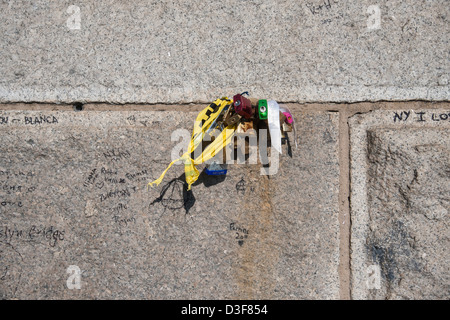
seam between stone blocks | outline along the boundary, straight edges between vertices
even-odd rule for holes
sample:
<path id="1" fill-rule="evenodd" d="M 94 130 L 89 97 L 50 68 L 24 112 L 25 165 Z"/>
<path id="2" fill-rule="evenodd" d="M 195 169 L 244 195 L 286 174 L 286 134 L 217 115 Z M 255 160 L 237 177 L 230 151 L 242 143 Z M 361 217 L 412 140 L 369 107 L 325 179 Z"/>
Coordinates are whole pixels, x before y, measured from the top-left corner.
<path id="1" fill-rule="evenodd" d="M 66 105 L 68 106 L 80 103 L 84 105 L 101 105 L 106 104 L 116 106 L 134 105 L 139 106 L 180 106 L 203 105 L 207 105 L 211 102 L 203 101 L 177 102 L 126 102 L 90 101 L 81 101 L 63 102 L 59 103 L 48 101 L 49 102 L 41 101 L 1 101 L 0 105 L 27 104 Z M 284 100 L 277 100 L 278 103 L 287 104 L 298 104 L 303 105 L 314 104 L 329 105 L 327 104 L 345 105 L 349 105 L 365 103 L 382 103 L 386 102 L 390 103 L 413 102 L 432 102 L 437 103 L 446 102 L 450 102 L 450 100 L 438 100 L 416 99 L 380 100 L 373 100 L 367 99 L 369 100 L 343 101 L 306 101 Z"/>
<path id="2" fill-rule="evenodd" d="M 72 103 L 60 103 L 62 104 L 43 102 L 23 102 L 18 101 L 14 102 L 0 102 L 0 110 L 73 110 L 76 104 L 88 107 L 85 111 L 167 111 L 190 112 L 200 110 L 209 104 L 200 102 L 196 103 L 192 102 L 188 103 L 126 103 L 90 102 L 81 102 L 75 101 Z M 434 108 L 433 104 L 448 103 L 450 100 L 380 100 L 376 101 L 366 100 L 367 101 L 345 102 L 340 101 L 336 102 L 331 101 L 327 102 L 308 102 L 286 101 L 278 101 L 279 103 L 286 104 L 296 105 L 299 111 L 322 111 L 339 112 L 345 110 L 359 112 L 364 112 L 376 110 L 376 109 L 387 110 L 393 109 L 388 105 L 395 104 L 418 104 L 425 103 L 430 104 L 421 108 Z M 125 110 L 122 108 L 126 106 Z"/>
<path id="3" fill-rule="evenodd" d="M 338 266 L 339 282 L 339 298 L 342 300 L 351 300 L 350 269 L 350 222 L 351 224 L 349 203 L 350 191 L 350 154 L 348 116 L 347 111 L 343 110 L 339 112 L 339 140 L 338 145 L 339 153 L 339 193 L 338 197 L 339 205 L 339 216 L 338 220 L 339 224 L 339 262 Z"/>

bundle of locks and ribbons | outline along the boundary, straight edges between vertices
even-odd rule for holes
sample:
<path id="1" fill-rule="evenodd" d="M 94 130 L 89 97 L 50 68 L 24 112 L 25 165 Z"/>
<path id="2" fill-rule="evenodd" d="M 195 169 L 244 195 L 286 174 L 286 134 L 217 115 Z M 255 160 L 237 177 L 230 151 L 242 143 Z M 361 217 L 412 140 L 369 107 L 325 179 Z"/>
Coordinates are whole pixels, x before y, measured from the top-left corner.
<path id="1" fill-rule="evenodd" d="M 189 190 L 200 174 L 196 166 L 206 162 L 206 175 L 223 175 L 227 173 L 227 161 L 224 149 L 228 147 L 236 148 L 235 137 L 241 134 L 266 139 L 264 143 L 282 154 L 282 144 L 289 140 L 286 132 L 293 131 L 295 144 L 297 146 L 295 122 L 292 114 L 288 108 L 272 100 L 249 98 L 248 93 L 244 93 L 234 95 L 232 100 L 225 97 L 216 100 L 198 114 L 194 126 L 191 140 L 187 150 L 181 157 L 172 161 L 158 179 L 149 183 L 149 186 L 158 185 L 162 182 L 165 174 L 173 164 L 179 161 L 185 162 L 185 178 Z M 248 144 L 244 153 L 248 155 Z M 217 161 L 218 155 L 225 155 Z M 257 134 L 262 131 L 269 134 Z"/>

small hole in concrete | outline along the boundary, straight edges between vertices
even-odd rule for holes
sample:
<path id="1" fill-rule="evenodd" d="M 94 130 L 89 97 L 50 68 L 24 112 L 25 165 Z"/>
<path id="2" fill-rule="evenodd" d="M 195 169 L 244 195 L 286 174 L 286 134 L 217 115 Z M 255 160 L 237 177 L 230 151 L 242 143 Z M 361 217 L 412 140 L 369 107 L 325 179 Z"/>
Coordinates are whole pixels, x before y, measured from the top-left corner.
<path id="1" fill-rule="evenodd" d="M 83 109 L 84 108 L 82 103 L 80 102 L 75 102 L 73 105 L 75 111 L 82 111 Z"/>

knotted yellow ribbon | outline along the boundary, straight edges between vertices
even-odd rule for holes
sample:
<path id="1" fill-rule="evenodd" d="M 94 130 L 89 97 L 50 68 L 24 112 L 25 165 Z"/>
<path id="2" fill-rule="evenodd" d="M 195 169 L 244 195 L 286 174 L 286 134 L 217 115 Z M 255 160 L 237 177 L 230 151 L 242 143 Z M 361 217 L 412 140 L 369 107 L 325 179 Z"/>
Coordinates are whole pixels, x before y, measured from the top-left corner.
<path id="1" fill-rule="evenodd" d="M 152 182 L 148 183 L 149 186 L 158 185 L 161 183 L 166 173 L 175 162 L 184 161 L 185 167 L 185 178 L 188 185 L 188 190 L 190 190 L 192 185 L 198 178 L 200 174 L 196 167 L 197 164 L 203 163 L 214 157 L 219 152 L 231 142 L 238 124 L 228 126 L 213 140 L 197 158 L 193 159 L 192 157 L 194 152 L 202 142 L 206 132 L 214 121 L 222 112 L 224 108 L 233 102 L 226 97 L 216 100 L 206 108 L 199 113 L 196 119 L 193 130 L 192 138 L 188 147 L 188 151 L 179 158 L 171 162 L 158 179 Z"/>

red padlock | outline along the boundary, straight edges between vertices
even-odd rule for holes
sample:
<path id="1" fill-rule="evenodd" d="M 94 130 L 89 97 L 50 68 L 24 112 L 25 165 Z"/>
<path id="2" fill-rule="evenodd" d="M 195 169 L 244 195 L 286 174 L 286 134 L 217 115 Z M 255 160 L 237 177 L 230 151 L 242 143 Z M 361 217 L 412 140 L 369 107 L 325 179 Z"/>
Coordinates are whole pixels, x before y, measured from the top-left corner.
<path id="1" fill-rule="evenodd" d="M 242 116 L 243 118 L 248 119 L 252 118 L 253 116 L 254 111 L 252 108 L 250 99 L 244 97 L 240 94 L 238 94 L 233 97 L 233 104 L 235 112 Z"/>

